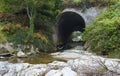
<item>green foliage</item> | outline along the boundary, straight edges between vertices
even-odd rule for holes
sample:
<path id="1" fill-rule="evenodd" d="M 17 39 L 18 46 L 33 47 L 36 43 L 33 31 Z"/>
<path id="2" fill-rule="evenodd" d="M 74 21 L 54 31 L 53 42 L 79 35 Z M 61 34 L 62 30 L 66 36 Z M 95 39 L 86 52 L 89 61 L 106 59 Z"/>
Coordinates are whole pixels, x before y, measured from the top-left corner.
<path id="1" fill-rule="evenodd" d="M 20 1 L 16 0 L 0 0 L 0 12 L 16 12 L 24 8 L 23 4 L 24 6 L 23 1 L 24 0 L 18 0 Z"/>
<path id="2" fill-rule="evenodd" d="M 0 27 L 0 40 L 2 38 L 1 42 L 2 41 L 7 37 L 7 39 L 6 40 L 10 42 L 14 43 L 15 46 L 19 45 L 17 44 L 26 45 L 31 45 L 31 43 L 34 47 L 38 48 L 39 51 L 49 52 L 47 51 L 53 47 L 52 43 L 48 37 L 49 36 L 46 36 L 40 32 L 33 33 L 32 35 L 29 34 L 29 30 L 27 27 L 27 30 L 24 26 L 23 28 L 20 24 L 16 24 L 6 23 L 4 24 Z M 26 51 L 25 49 L 24 51 Z"/>
<path id="3" fill-rule="evenodd" d="M 63 0 L 65 6 L 68 7 L 77 7 L 83 9 L 83 11 L 87 8 L 89 8 L 95 6 L 99 7 L 108 6 L 114 4 L 120 0 Z"/>
<path id="4" fill-rule="evenodd" d="M 111 6 L 103 13 L 97 18 L 96 19 L 91 25 L 86 28 L 86 30 L 83 35 L 83 38 L 91 49 L 93 51 L 99 54 L 103 54 L 104 51 L 107 55 L 108 54 L 109 57 L 116 57 L 120 58 L 120 2 L 119 2 L 116 4 Z"/>
<path id="5" fill-rule="evenodd" d="M 6 34 L 8 35 L 8 41 L 13 42 L 15 45 L 20 44 L 24 45 L 25 43 L 25 42 L 27 35 L 25 31 L 21 29 L 18 30 L 13 32 L 16 32 L 11 35 L 9 34 L 11 33 Z"/>
<path id="6" fill-rule="evenodd" d="M 7 40 L 3 32 L 2 33 L 2 28 L 3 24 L 4 23 L 0 22 L 0 42 L 3 42 Z"/>
<path id="7" fill-rule="evenodd" d="M 27 10 L 27 7 L 32 15 L 34 11 L 38 11 L 36 12 L 42 15 L 44 15 L 50 17 L 57 15 L 59 12 L 60 7 L 61 9 L 62 4 L 62 0 L 45 0 L 47 1 L 41 0 L 0 0 L 0 12 L 2 12 L 11 13 L 9 12 L 14 13 L 19 12 L 25 10 L 27 11 L 26 8 Z"/>
<path id="8" fill-rule="evenodd" d="M 27 31 L 24 27 L 19 26 L 21 27 L 20 28 L 16 27 L 16 24 L 11 23 L 15 21 L 10 22 L 8 21 L 10 24 L 11 22 L 10 26 L 6 25 L 5 23 L 4 27 L 6 28 L 1 31 L 5 32 L 6 36 L 8 37 L 8 41 L 10 41 L 16 44 L 34 44 L 34 46 L 38 47 L 40 49 L 45 50 L 49 50 L 47 49 L 53 47 L 52 37 L 54 22 L 55 24 L 55 19 L 58 13 L 60 13 L 62 8 L 62 0 L 0 0 L 0 12 L 5 13 L 11 13 L 16 15 L 17 14 L 22 17 L 23 16 L 19 14 L 22 14 L 24 12 L 28 17 L 29 18 L 27 23 L 29 24 L 29 27 Z"/>

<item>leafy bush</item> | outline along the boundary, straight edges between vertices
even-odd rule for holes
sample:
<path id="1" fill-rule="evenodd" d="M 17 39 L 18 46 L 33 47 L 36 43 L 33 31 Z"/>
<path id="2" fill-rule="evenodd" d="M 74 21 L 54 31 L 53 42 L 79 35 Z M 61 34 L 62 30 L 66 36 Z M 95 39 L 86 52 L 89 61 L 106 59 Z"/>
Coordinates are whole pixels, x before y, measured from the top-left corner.
<path id="1" fill-rule="evenodd" d="M 24 27 L 19 24 L 5 23 L 1 23 L 0 28 L 0 42 L 6 41 L 14 43 L 15 48 L 16 46 L 17 48 L 18 44 L 23 45 L 30 45 L 28 46 L 33 45 L 36 49 L 37 47 L 39 51 L 46 52 L 50 52 L 52 51 L 47 51 L 52 48 L 53 48 L 53 46 L 52 42 L 50 38 L 47 38 L 49 37 L 45 35 L 47 34 L 43 34 L 41 31 L 33 33 L 33 35 L 29 35 L 29 28 L 28 27 Z M 25 51 L 27 50 L 22 50 Z M 22 49 L 24 49 L 23 47 Z"/>
<path id="2" fill-rule="evenodd" d="M 0 22 L 0 42 L 5 42 L 6 40 L 6 38 L 3 32 L 2 31 L 2 27 L 3 23 L 1 22 Z"/>
<path id="3" fill-rule="evenodd" d="M 101 7 L 99 6 L 107 6 L 115 3 L 119 1 L 120 0 L 63 0 L 65 7 L 79 7 L 84 9 L 87 8 L 95 6 Z"/>
<path id="4" fill-rule="evenodd" d="M 98 54 L 104 54 L 104 53 L 108 55 L 110 57 L 116 57 L 120 58 L 120 1 L 114 5 L 111 6 L 107 8 L 108 9 L 97 18 L 96 19 L 91 25 L 86 28 L 86 30 L 83 35 L 83 40 L 86 41 L 87 45 L 92 51 L 97 53 Z"/>
<path id="5" fill-rule="evenodd" d="M 49 48 L 53 48 L 52 36 L 53 32 L 53 27 L 55 23 L 55 19 L 57 14 L 61 12 L 62 0 L 45 0 L 47 1 L 41 0 L 0 0 L 0 13 L 4 13 L 5 14 L 7 13 L 14 14 L 17 19 L 15 18 L 14 20 L 4 19 L 2 21 L 4 24 L 5 22 L 8 23 L 3 25 L 4 29 L 1 31 L 5 32 L 7 39 L 12 42 L 16 44 L 32 44 L 36 47 L 37 47 L 42 50 L 47 50 L 47 52 Z M 26 22 L 24 23 L 29 25 L 21 25 L 20 28 L 16 27 L 16 23 L 18 23 L 22 24 L 22 22 Z M 28 28 L 26 31 L 25 27 L 28 26 Z M 10 17 L 11 19 L 11 16 Z M 9 23 L 11 24 L 8 24 Z"/>

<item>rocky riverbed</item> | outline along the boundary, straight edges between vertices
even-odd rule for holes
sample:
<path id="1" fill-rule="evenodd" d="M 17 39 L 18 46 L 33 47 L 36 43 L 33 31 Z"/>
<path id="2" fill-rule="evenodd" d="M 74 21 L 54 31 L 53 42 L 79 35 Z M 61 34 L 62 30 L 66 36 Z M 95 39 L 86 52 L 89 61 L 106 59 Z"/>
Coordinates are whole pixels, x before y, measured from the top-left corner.
<path id="1" fill-rule="evenodd" d="M 120 76 L 120 59 L 114 59 L 106 58 L 99 56 L 97 56 L 93 54 L 86 51 L 82 51 L 81 49 L 75 48 L 74 49 L 66 50 L 63 52 L 52 53 L 51 55 L 56 58 L 63 59 L 67 60 L 65 61 L 67 62 L 58 61 L 54 61 L 50 63 L 46 64 L 38 64 L 22 63 L 10 63 L 6 61 L 3 61 L 5 62 L 0 61 L 0 76 Z"/>

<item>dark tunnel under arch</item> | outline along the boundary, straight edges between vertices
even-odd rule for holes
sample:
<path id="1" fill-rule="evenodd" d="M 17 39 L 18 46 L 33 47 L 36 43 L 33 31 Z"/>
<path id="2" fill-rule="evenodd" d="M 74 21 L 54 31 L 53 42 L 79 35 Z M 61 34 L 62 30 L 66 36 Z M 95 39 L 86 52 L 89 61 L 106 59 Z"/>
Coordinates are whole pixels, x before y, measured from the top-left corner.
<path id="1" fill-rule="evenodd" d="M 60 47 L 58 48 L 62 47 L 67 44 L 72 33 L 72 32 L 77 31 L 83 32 L 85 29 L 85 21 L 81 15 L 75 12 L 71 11 L 65 11 L 67 12 L 62 12 L 58 17 L 56 27 L 57 42 L 57 47 Z"/>

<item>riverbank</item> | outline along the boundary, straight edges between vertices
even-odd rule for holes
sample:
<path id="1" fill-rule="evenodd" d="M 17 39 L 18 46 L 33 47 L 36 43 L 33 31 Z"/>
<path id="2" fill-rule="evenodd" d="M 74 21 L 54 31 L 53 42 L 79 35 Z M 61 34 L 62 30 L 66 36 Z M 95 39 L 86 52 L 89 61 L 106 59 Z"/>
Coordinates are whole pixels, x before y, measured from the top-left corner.
<path id="1" fill-rule="evenodd" d="M 63 59 L 63 58 L 67 60 L 66 62 L 60 61 L 54 61 L 50 63 L 46 64 L 37 64 L 21 63 L 10 63 L 6 61 L 2 62 L 1 60 L 0 64 L 0 76 L 62 76 L 60 75 L 65 76 L 89 76 L 87 75 L 92 76 L 120 76 L 120 63 L 119 65 L 120 59 L 114 59 L 106 58 L 99 56 L 94 55 L 86 51 L 82 51 L 82 50 L 75 48 L 77 49 L 73 48 L 75 49 L 66 50 L 63 52 L 52 53 L 51 55 L 58 58 Z"/>

